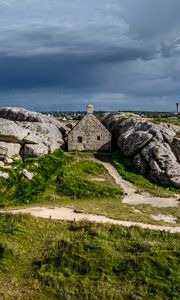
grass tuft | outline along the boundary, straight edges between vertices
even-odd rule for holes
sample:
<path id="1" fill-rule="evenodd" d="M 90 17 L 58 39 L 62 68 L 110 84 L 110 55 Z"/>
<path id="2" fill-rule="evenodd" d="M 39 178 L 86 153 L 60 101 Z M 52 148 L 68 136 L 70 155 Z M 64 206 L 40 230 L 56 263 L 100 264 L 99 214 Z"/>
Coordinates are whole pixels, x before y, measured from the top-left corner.
<path id="1" fill-rule="evenodd" d="M 180 277 L 179 260 L 179 252 L 180 248 L 179 235 L 134 228 L 125 228 L 120 226 L 89 223 L 84 221 L 78 222 L 64 222 L 36 219 L 29 216 L 12 216 L 17 229 L 13 234 L 7 234 L 5 225 L 6 221 L 4 216 L 0 215 L 1 226 L 4 224 L 0 237 L 0 290 L 2 299 L 79 299 L 111 299 L 115 300 L 124 299 L 178 299 L 180 291 L 179 281 Z"/>

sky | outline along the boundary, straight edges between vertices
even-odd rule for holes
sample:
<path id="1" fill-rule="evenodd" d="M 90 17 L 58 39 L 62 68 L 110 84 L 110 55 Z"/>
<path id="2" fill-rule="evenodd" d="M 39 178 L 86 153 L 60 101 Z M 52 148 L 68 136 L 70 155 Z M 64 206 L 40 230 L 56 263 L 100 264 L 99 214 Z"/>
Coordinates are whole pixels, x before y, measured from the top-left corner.
<path id="1" fill-rule="evenodd" d="M 0 106 L 17 106 L 37 111 L 83 111 L 88 103 L 94 104 L 95 110 L 118 111 L 128 110 L 159 111 L 176 111 L 175 103 L 180 101 L 180 0 L 52 0 L 0 0 Z"/>

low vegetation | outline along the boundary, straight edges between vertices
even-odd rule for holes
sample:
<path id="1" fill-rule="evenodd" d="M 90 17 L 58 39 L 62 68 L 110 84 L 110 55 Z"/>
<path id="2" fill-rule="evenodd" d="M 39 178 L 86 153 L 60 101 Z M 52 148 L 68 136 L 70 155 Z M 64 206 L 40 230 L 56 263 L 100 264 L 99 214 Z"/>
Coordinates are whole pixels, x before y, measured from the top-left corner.
<path id="1" fill-rule="evenodd" d="M 174 125 L 180 126 L 180 114 L 175 117 L 168 117 L 164 116 L 153 118 L 151 121 L 156 124 L 160 124 L 161 122 L 168 123 Z"/>
<path id="2" fill-rule="evenodd" d="M 62 206 L 71 207 L 76 211 L 92 213 L 122 220 L 128 220 L 161 225 L 167 225 L 166 221 L 161 221 L 153 220 L 151 215 L 161 214 L 174 216 L 177 221 L 171 226 L 177 226 L 180 219 L 180 211 L 179 207 L 166 208 L 155 207 L 148 205 L 138 205 L 137 210 L 135 206 L 122 203 L 123 191 L 116 185 L 114 180 L 103 166 L 91 160 L 95 156 L 102 160 L 107 159 L 107 155 L 99 154 L 93 152 L 75 153 L 68 153 L 58 150 L 52 154 L 39 159 L 28 159 L 14 163 L 13 168 L 6 170 L 10 176 L 8 181 L 0 179 L 0 208 L 12 208 L 26 206 L 40 206 L 44 205 L 49 206 Z M 171 190 L 157 186 L 150 182 L 135 171 L 130 161 L 123 158 L 118 151 L 113 157 L 114 162 L 117 168 L 123 177 L 137 185 L 137 191 L 148 190 L 149 192 L 159 196 L 172 196 L 175 190 Z M 23 177 L 20 173 L 24 168 L 35 174 L 33 180 L 31 181 Z"/>
<path id="3" fill-rule="evenodd" d="M 107 171 L 103 166 L 92 161 L 84 160 L 86 161 L 80 161 L 75 155 L 65 154 L 62 150 L 58 150 L 51 154 L 39 159 L 28 159 L 24 161 L 15 162 L 12 168 L 5 171 L 9 173 L 9 179 L 7 180 L 0 178 L 0 206 L 2 207 L 11 205 L 29 204 L 39 202 L 37 203 L 42 203 L 53 195 L 63 198 L 63 197 L 67 197 L 71 199 L 80 199 L 85 198 L 87 202 L 89 199 L 96 199 L 101 198 L 101 199 L 113 197 L 114 198 L 121 198 L 123 191 L 112 181 L 110 185 L 107 185 L 107 182 L 100 182 L 91 180 L 91 177 L 98 176 L 107 177 Z M 21 175 L 21 172 L 24 168 L 31 172 L 35 175 L 32 180 L 28 180 Z"/>
<path id="4" fill-rule="evenodd" d="M 28 216 L 0 215 L 0 298 L 5 300 L 14 299 L 65 299 L 82 300 L 91 299 L 95 300 L 104 299 L 117 300 L 124 299 L 179 299 L 180 287 L 180 263 L 179 256 L 180 246 L 178 234 L 170 234 L 163 232 L 144 230 L 137 228 L 125 228 L 113 225 L 96 224 L 85 222 L 62 222 L 38 219 Z"/>

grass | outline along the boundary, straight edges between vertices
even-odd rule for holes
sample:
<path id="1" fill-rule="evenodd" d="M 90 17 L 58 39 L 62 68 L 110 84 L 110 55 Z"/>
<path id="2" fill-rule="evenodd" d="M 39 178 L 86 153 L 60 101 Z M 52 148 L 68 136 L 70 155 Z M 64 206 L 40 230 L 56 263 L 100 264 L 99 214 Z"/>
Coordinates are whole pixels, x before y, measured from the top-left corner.
<path id="1" fill-rule="evenodd" d="M 99 299 L 119 300 L 134 299 L 179 299 L 180 285 L 179 235 L 134 228 L 124 228 L 119 226 L 88 223 L 83 221 L 78 223 L 36 219 L 32 217 L 19 215 L 15 216 L 9 215 L 0 215 L 0 298 L 5 300 L 14 299 L 68 299 L 78 300 Z"/>
<path id="2" fill-rule="evenodd" d="M 108 180 L 109 176 L 107 171 L 103 166 L 92 161 L 84 160 L 86 161 L 80 161 L 78 157 L 70 154 L 65 154 L 62 150 L 58 150 L 51 154 L 39 159 L 28 159 L 24 161 L 15 162 L 12 169 L 8 169 L 5 171 L 9 173 L 9 180 L 0 179 L 0 207 L 37 203 L 35 202 L 42 203 L 54 194 L 61 198 L 68 197 L 71 199 L 79 199 L 86 198 L 87 202 L 90 199 L 101 199 L 113 197 L 114 198 L 121 198 L 123 193 L 121 189 L 110 179 L 109 184 L 90 180 L 92 176 L 99 176 L 104 177 Z M 25 168 L 29 170 L 27 171 L 33 172 L 35 175 L 32 181 L 29 180 L 23 177 L 19 172 Z"/>
<path id="3" fill-rule="evenodd" d="M 116 185 L 114 180 L 103 166 L 90 159 L 95 155 L 102 159 L 106 159 L 108 155 L 98 154 L 93 152 L 75 153 L 65 153 L 60 150 L 48 156 L 38 159 L 29 159 L 15 163 L 12 169 L 8 170 L 10 177 L 9 181 L 0 180 L 0 204 L 1 208 L 10 208 L 32 206 L 62 206 L 71 207 L 76 210 L 105 216 L 122 220 L 128 220 L 153 224 L 168 225 L 163 221 L 156 221 L 151 218 L 151 215 L 161 214 L 172 215 L 178 219 L 176 227 L 180 219 L 180 211 L 179 207 L 165 208 L 153 207 L 149 205 L 141 205 L 135 206 L 122 203 L 122 190 Z M 140 190 L 146 189 L 145 181 L 148 185 L 148 191 L 160 196 L 172 196 L 174 191 L 167 190 L 167 188 L 161 188 L 151 183 L 140 175 L 134 172 L 134 169 L 129 170 L 126 166 L 126 161 L 130 164 L 129 160 L 123 161 L 117 152 L 117 161 L 121 167 L 120 173 L 124 176 L 121 172 L 123 171 L 129 181 L 132 176 L 139 180 L 133 181 L 134 184 L 142 180 Z M 30 181 L 22 177 L 19 173 L 24 167 L 35 174 L 34 180 Z M 105 180 L 100 182 L 95 178 Z M 139 213 L 136 212 L 136 207 L 139 211 Z"/>
<path id="4" fill-rule="evenodd" d="M 180 115 L 177 115 L 176 118 L 168 117 L 163 116 L 165 117 L 159 117 L 151 119 L 152 122 L 156 124 L 160 124 L 161 122 L 168 123 L 174 125 L 180 126 Z"/>
<path id="5" fill-rule="evenodd" d="M 156 184 L 155 184 L 148 179 L 141 175 L 135 168 L 132 161 L 129 159 L 125 158 L 120 150 L 119 150 L 113 154 L 113 163 L 116 168 L 123 178 L 130 182 L 134 184 L 140 189 L 139 192 L 144 191 L 145 191 L 155 196 L 160 197 L 171 197 L 176 193 L 180 193 L 180 190 L 175 188 L 169 187 L 163 187 Z"/>

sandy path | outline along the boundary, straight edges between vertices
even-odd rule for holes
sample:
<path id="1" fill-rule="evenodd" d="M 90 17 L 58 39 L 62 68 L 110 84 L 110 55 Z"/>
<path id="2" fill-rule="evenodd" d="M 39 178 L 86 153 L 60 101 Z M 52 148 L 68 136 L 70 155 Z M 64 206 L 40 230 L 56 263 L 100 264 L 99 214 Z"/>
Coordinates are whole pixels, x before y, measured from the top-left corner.
<path id="1" fill-rule="evenodd" d="M 64 207 L 55 207 L 51 208 L 43 207 L 35 207 L 33 208 L 29 208 L 14 210 L 0 210 L 0 213 L 11 213 L 16 214 L 21 213 L 26 214 L 30 214 L 36 217 L 45 218 L 49 218 L 59 220 L 78 221 L 83 220 L 87 220 L 91 222 L 103 223 L 107 223 L 121 225 L 126 227 L 137 226 L 143 228 L 154 230 L 166 231 L 171 233 L 175 233 L 180 232 L 180 227 L 172 227 L 156 225 L 147 224 L 139 222 L 126 221 L 113 219 L 103 216 L 96 215 L 84 213 L 76 213 L 73 209 Z M 133 185 L 122 178 L 112 164 L 108 162 L 104 162 L 94 159 L 97 162 L 103 164 L 108 171 L 111 176 L 115 179 L 116 183 L 122 187 L 124 191 L 127 195 L 124 197 L 123 202 L 130 204 L 149 204 L 154 206 L 165 207 L 174 207 L 178 206 L 178 198 L 168 198 L 152 197 L 147 193 L 137 194 L 136 189 Z"/>
<path id="2" fill-rule="evenodd" d="M 41 207 L 36 207 L 34 208 L 29 208 L 14 210 L 0 211 L 0 213 L 5 213 L 20 214 L 18 213 L 26 214 L 30 214 L 33 216 L 43 218 L 47 218 L 59 220 L 78 221 L 82 220 L 86 220 L 91 222 L 102 223 L 107 223 L 121 225 L 126 227 L 137 226 L 141 228 L 144 228 L 154 230 L 164 231 L 172 233 L 175 233 L 180 232 L 180 227 L 170 227 L 155 225 L 147 224 L 138 222 L 124 221 L 120 220 L 116 220 L 106 217 L 102 216 L 83 213 L 80 213 L 74 212 L 74 210 L 70 208 L 62 207 L 55 207 L 51 208 Z"/>
<path id="3" fill-rule="evenodd" d="M 133 186 L 134 185 L 130 183 L 122 178 L 118 172 L 112 164 L 108 162 L 103 162 L 99 160 L 95 159 L 92 160 L 94 160 L 98 163 L 102 164 L 108 171 L 111 176 L 115 179 L 116 183 L 122 187 L 124 191 L 127 195 L 123 198 L 123 203 L 136 205 L 139 204 L 149 204 L 153 206 L 162 207 L 176 207 L 179 205 L 178 198 L 180 198 L 180 196 L 175 198 L 168 198 L 154 197 L 147 193 L 143 193 L 139 194 L 136 193 L 137 189 L 137 188 Z"/>

